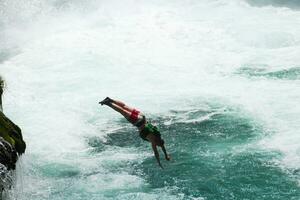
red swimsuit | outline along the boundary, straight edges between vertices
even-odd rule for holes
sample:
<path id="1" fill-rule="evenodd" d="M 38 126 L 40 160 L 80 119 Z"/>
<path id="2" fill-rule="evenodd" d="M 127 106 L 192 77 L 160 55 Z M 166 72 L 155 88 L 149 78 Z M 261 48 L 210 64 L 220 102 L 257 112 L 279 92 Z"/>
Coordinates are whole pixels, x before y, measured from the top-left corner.
<path id="1" fill-rule="evenodd" d="M 131 123 L 135 126 L 139 128 L 140 127 L 144 124 L 145 124 L 146 120 L 144 115 L 139 111 L 135 109 L 133 109 L 132 113 L 131 111 L 130 119 Z"/>
<path id="2" fill-rule="evenodd" d="M 133 109 L 133 111 L 131 113 L 130 118 L 132 121 L 132 123 L 136 123 L 137 122 L 140 111 L 139 111 L 135 109 Z"/>

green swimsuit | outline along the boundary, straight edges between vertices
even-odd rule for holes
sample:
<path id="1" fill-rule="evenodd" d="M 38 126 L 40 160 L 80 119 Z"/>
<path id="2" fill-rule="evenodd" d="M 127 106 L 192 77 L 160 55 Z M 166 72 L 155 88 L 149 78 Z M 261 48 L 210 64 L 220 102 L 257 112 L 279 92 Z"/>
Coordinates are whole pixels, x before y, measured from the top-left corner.
<path id="1" fill-rule="evenodd" d="M 146 137 L 151 133 L 152 134 L 156 136 L 161 137 L 161 135 L 157 127 L 153 125 L 149 122 L 148 121 L 145 125 L 145 126 L 140 132 L 140 136 L 143 140 L 147 140 L 148 141 Z"/>

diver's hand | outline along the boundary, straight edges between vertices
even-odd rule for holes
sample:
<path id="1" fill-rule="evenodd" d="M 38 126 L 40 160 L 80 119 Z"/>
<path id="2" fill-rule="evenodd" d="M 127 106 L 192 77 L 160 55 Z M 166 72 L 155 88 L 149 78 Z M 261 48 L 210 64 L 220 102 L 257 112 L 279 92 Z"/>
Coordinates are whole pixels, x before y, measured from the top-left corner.
<path id="1" fill-rule="evenodd" d="M 165 169 L 163 167 L 159 162 L 159 166 L 162 168 L 160 169 Z"/>
<path id="2" fill-rule="evenodd" d="M 166 155 L 165 158 L 166 160 L 170 161 L 171 159 L 170 155 Z"/>

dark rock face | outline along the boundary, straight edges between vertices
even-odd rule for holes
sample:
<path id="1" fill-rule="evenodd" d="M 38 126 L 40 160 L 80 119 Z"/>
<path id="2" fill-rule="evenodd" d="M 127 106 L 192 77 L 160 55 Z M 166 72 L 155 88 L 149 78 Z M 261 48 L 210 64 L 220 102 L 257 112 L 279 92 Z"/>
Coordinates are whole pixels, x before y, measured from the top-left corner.
<path id="1" fill-rule="evenodd" d="M 16 151 L 19 155 L 25 152 L 26 145 L 24 141 L 22 136 L 21 129 L 16 125 L 9 119 L 5 116 L 3 112 L 0 112 L 0 137 L 1 137 L 11 145 Z"/>
<path id="2" fill-rule="evenodd" d="M 18 156 L 24 153 L 26 148 L 26 144 L 23 140 L 21 129 L 8 118 L 7 118 L 3 112 L 2 105 L 2 97 L 4 85 L 4 80 L 0 76 L 0 194 L 3 189 L 10 188 L 12 182 L 10 176 L 8 172 L 15 169 Z"/>
<path id="3" fill-rule="evenodd" d="M 8 170 L 14 170 L 18 155 L 13 146 L 6 141 L 1 137 L 0 138 L 0 163 L 5 166 Z"/>
<path id="4" fill-rule="evenodd" d="M 1 76 L 0 77 L 0 110 L 3 111 L 2 106 L 2 97 L 4 85 L 4 82 Z"/>

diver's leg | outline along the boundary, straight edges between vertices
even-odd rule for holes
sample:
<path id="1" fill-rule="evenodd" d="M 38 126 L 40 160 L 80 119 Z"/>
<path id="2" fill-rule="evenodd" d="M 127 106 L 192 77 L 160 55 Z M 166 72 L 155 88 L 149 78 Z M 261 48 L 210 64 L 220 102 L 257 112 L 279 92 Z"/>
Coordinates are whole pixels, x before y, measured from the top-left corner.
<path id="1" fill-rule="evenodd" d="M 111 99 L 113 103 L 121 107 L 127 111 L 131 113 L 134 109 L 128 106 L 123 102 L 118 100 Z"/>
<path id="2" fill-rule="evenodd" d="M 134 109 L 128 106 L 124 103 L 121 101 L 112 99 L 108 97 L 105 98 L 105 99 L 99 102 L 101 105 L 107 105 L 113 103 L 118 106 L 131 113 Z"/>
<path id="3" fill-rule="evenodd" d="M 131 112 L 130 112 L 126 110 L 122 107 L 121 107 L 114 103 L 108 103 L 110 104 L 105 104 L 121 114 L 129 121 L 130 121 L 130 118 Z"/>

